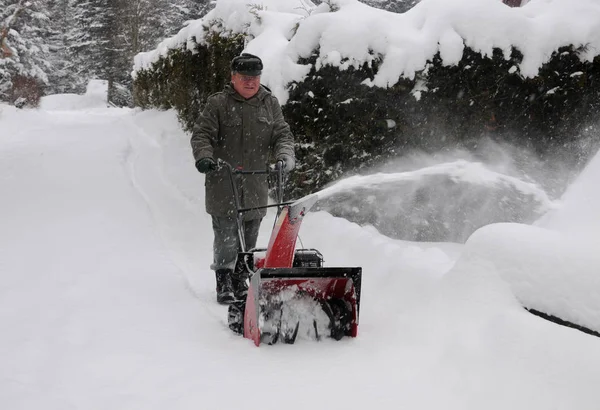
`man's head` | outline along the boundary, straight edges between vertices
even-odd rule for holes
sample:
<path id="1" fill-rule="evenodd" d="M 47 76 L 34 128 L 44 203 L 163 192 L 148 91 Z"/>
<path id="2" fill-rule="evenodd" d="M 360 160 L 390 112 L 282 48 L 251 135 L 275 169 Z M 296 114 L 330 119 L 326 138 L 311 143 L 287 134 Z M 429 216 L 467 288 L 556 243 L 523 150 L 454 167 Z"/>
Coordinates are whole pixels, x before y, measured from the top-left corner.
<path id="1" fill-rule="evenodd" d="M 263 65 L 261 59 L 253 54 L 244 53 L 243 54 L 234 58 L 231 63 L 231 82 L 235 90 L 243 97 L 247 99 L 253 97 L 258 91 L 260 87 L 260 76 L 262 72 Z"/>

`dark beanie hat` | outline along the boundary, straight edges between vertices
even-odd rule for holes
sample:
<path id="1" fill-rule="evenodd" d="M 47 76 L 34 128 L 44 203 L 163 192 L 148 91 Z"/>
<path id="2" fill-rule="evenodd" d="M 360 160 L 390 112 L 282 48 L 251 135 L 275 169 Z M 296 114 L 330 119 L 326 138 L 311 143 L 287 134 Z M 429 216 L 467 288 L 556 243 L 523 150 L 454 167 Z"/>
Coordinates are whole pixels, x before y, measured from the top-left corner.
<path id="1" fill-rule="evenodd" d="M 247 53 L 243 53 L 239 56 L 236 56 L 231 62 L 231 71 L 239 73 L 243 75 L 253 76 L 257 76 L 261 75 L 263 67 L 262 60 L 257 56 Z"/>

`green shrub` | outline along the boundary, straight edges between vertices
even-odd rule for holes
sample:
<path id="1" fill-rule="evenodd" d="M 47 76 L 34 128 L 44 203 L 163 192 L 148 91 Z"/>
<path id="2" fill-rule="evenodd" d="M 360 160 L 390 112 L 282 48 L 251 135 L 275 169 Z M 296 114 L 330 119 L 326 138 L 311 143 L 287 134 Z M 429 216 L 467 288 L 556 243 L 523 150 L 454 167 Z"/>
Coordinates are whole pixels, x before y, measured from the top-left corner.
<path id="1" fill-rule="evenodd" d="M 223 89 L 230 79 L 230 62 L 233 57 L 240 54 L 243 49 L 244 39 L 243 35 L 235 35 L 228 37 L 213 33 L 207 36 L 207 44 L 196 44 L 193 52 L 184 48 L 170 50 L 168 54 L 153 64 L 150 69 L 138 71 L 134 83 L 134 105 L 144 108 L 175 109 L 184 129 L 190 132 L 196 118 L 208 96 Z"/>
<path id="2" fill-rule="evenodd" d="M 392 87 L 385 89 L 361 85 L 365 78 L 374 78 L 379 64 L 343 71 L 328 66 L 318 71 L 313 69 L 303 82 L 291 85 L 290 99 L 283 110 L 297 138 L 298 169 L 294 181 L 295 196 L 311 192 L 338 178 L 401 156 L 408 151 L 416 150 L 431 153 L 457 148 L 474 149 L 482 138 L 510 143 L 533 150 L 542 156 L 559 149 L 576 164 L 585 161 L 578 149 L 576 140 L 595 119 L 600 107 L 600 57 L 591 62 L 581 62 L 577 49 L 565 48 L 555 53 L 535 78 L 523 78 L 515 67 L 523 56 L 516 50 L 507 61 L 498 49 L 489 59 L 467 48 L 458 66 L 444 66 L 438 56 L 413 80 L 402 79 Z M 424 82 L 428 90 L 418 100 L 414 94 L 417 82 Z"/>

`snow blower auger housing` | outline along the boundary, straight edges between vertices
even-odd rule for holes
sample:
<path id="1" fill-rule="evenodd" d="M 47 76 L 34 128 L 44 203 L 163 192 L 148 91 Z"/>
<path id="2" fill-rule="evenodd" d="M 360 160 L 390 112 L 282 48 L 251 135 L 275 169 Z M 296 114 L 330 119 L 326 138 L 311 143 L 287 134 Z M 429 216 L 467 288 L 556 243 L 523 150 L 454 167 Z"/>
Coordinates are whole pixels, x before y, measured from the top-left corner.
<path id="1" fill-rule="evenodd" d="M 278 342 L 293 343 L 299 338 L 320 339 L 327 336 L 339 341 L 343 336 L 356 337 L 358 330 L 362 269 L 358 267 L 323 267 L 323 256 L 317 249 L 296 249 L 296 242 L 301 223 L 305 215 L 318 200 L 318 195 L 314 194 L 292 202 L 283 202 L 284 172 L 281 162 L 260 171 L 247 171 L 232 168 L 228 163 L 219 160 L 218 165 L 229 170 L 232 191 L 237 210 L 238 233 L 242 251 L 238 255 L 237 269 L 249 277 L 250 283 L 246 299 L 234 302 L 229 306 L 228 321 L 230 329 L 253 341 L 257 347 L 262 343 L 273 344 Z M 241 208 L 236 179 L 248 174 L 275 174 L 277 203 L 266 207 L 278 207 L 277 216 L 267 248 L 246 249 L 243 233 L 243 214 L 256 208 Z"/>

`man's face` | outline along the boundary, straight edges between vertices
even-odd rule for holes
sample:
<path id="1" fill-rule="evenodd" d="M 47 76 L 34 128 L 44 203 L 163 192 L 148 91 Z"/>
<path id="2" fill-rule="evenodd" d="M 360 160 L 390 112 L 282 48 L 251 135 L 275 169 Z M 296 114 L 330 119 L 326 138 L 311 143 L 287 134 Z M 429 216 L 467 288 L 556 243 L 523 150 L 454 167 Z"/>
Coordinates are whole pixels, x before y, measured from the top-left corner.
<path id="1" fill-rule="evenodd" d="M 243 75 L 239 73 L 232 73 L 231 82 L 234 88 L 240 95 L 246 99 L 253 97 L 258 91 L 260 87 L 260 76 L 251 76 Z"/>

